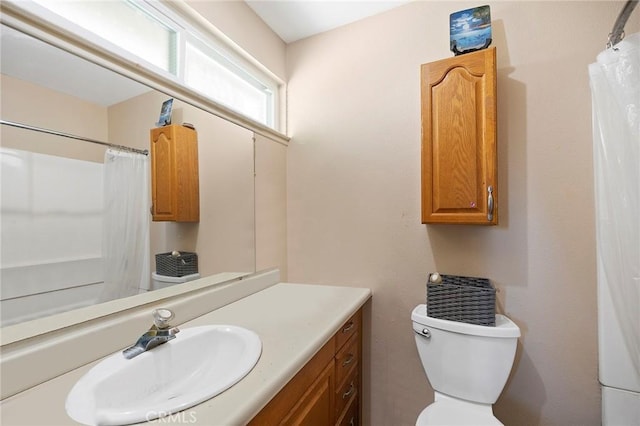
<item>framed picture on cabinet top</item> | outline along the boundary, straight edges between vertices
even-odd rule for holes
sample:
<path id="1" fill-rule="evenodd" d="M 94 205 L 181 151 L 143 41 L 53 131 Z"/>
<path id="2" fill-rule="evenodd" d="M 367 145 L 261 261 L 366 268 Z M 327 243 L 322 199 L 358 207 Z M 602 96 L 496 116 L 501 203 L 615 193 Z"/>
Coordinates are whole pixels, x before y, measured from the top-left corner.
<path id="1" fill-rule="evenodd" d="M 172 110 L 173 98 L 167 100 L 163 102 L 159 119 L 158 123 L 155 125 L 162 126 L 170 125 L 171 123 Z"/>
<path id="2" fill-rule="evenodd" d="M 450 50 L 456 55 L 467 53 L 487 48 L 491 44 L 492 38 L 491 23 L 490 6 L 487 5 L 455 12 L 450 15 Z"/>

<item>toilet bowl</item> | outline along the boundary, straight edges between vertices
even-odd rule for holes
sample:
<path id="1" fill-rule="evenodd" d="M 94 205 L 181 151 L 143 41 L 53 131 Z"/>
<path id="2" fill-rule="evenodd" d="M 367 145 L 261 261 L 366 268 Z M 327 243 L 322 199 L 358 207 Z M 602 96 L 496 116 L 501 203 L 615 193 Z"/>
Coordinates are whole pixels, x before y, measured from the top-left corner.
<path id="1" fill-rule="evenodd" d="M 492 406 L 498 398 L 505 385 L 513 364 L 517 343 L 520 331 L 517 325 L 504 315 L 496 315 L 496 323 L 495 327 L 470 324 L 428 317 L 425 304 L 417 306 L 412 312 L 412 320 L 418 352 L 428 379 L 435 393 L 434 402 L 423 410 L 417 420 L 417 425 L 498 425 L 502 424 L 493 414 Z"/>

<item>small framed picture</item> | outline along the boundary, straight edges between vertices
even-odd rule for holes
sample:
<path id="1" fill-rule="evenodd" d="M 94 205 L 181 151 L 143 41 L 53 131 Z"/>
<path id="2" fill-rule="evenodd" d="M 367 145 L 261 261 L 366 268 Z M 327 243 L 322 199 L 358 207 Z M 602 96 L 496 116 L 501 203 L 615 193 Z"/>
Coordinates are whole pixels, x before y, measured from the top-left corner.
<path id="1" fill-rule="evenodd" d="M 172 110 L 173 99 L 169 99 L 164 102 L 163 102 L 161 110 L 160 117 L 158 123 L 155 123 L 159 126 L 165 126 L 171 124 L 171 120 Z"/>
<path id="2" fill-rule="evenodd" d="M 450 50 L 456 55 L 467 53 L 487 48 L 491 44 L 492 40 L 490 6 L 487 5 L 455 12 L 450 15 Z"/>

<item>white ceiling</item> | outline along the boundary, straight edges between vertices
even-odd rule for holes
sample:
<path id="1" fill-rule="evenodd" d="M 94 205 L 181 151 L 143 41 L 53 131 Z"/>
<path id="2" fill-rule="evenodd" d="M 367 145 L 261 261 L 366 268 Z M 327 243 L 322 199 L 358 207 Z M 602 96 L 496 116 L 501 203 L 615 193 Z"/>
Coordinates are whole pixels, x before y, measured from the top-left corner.
<path id="1" fill-rule="evenodd" d="M 404 4 L 411 0 L 351 0 L 347 1 L 329 0 L 245 0 L 248 5 L 258 14 L 267 25 L 287 43 L 293 42 L 377 14 Z"/>

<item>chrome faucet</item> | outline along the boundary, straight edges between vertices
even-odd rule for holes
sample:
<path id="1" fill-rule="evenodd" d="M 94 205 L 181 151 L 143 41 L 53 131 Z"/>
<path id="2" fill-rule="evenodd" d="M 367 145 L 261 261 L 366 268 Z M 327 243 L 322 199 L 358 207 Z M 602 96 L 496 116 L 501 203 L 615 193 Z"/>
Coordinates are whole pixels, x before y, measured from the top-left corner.
<path id="1" fill-rule="evenodd" d="M 168 309 L 161 308 L 153 311 L 154 323 L 149 330 L 140 337 L 134 345 L 122 351 L 124 358 L 131 359 L 168 341 L 174 339 L 179 331 L 178 327 L 172 327 L 169 323 L 174 317 L 174 313 Z"/>

